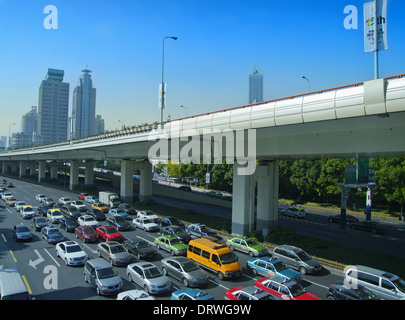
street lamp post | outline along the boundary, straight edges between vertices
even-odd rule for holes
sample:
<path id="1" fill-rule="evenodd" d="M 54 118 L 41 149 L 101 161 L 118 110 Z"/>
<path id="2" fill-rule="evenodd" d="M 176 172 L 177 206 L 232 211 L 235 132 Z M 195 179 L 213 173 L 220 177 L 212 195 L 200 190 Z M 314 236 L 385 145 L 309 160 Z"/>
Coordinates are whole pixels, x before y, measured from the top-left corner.
<path id="1" fill-rule="evenodd" d="M 165 94 L 164 75 L 164 44 L 165 39 L 169 38 L 175 40 L 179 39 L 178 38 L 173 36 L 167 36 L 163 38 L 162 49 L 162 72 L 161 91 L 161 103 L 160 107 L 161 111 L 161 127 L 163 130 L 163 110 L 165 106 Z"/>
<path id="2" fill-rule="evenodd" d="M 309 91 L 310 92 L 311 92 L 311 88 L 309 79 L 308 79 L 304 76 L 302 76 L 302 78 L 308 81 Z"/>

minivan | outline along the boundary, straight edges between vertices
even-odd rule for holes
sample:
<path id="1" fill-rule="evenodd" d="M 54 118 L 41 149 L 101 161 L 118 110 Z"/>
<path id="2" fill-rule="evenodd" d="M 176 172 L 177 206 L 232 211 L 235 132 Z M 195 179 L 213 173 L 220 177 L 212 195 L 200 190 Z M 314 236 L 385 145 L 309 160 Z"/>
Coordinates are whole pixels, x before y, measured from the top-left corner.
<path id="1" fill-rule="evenodd" d="M 29 292 L 20 274 L 16 268 L 10 268 L 6 269 L 0 269 L 0 300 L 31 300 Z"/>
<path id="2" fill-rule="evenodd" d="M 85 263 L 84 270 L 84 278 L 85 282 L 89 282 L 95 288 L 98 295 L 102 295 L 117 294 L 121 290 L 123 286 L 123 282 L 116 271 L 109 262 L 101 258 L 98 258 L 89 260 Z"/>
<path id="3" fill-rule="evenodd" d="M 299 248 L 293 246 L 287 245 L 282 245 L 274 248 L 272 256 L 277 259 L 281 261 L 288 266 L 301 272 L 301 274 L 311 273 L 315 273 L 319 272 L 322 268 L 320 263 L 303 250 Z"/>
<path id="4" fill-rule="evenodd" d="M 216 273 L 220 279 L 238 277 L 241 273 L 241 266 L 236 255 L 229 248 L 226 244 L 219 244 L 208 239 L 204 238 L 189 241 L 187 249 L 187 257 L 197 262 L 200 266 Z"/>
<path id="5" fill-rule="evenodd" d="M 399 277 L 391 273 L 368 267 L 359 265 L 354 266 L 350 266 L 346 268 L 346 272 L 344 278 L 345 284 L 349 284 L 350 286 L 361 285 L 367 288 L 381 299 L 390 300 L 405 300 L 405 281 Z"/>

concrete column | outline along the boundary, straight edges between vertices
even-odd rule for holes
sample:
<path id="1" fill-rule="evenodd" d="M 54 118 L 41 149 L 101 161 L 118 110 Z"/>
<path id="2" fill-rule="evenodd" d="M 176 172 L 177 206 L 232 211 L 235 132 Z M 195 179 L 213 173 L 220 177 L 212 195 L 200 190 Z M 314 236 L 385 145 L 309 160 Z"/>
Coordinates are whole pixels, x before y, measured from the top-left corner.
<path id="1" fill-rule="evenodd" d="M 150 200 L 152 197 L 152 164 L 148 161 L 144 161 L 140 167 L 140 183 L 139 196 L 139 200 L 142 201 Z"/>
<path id="2" fill-rule="evenodd" d="M 50 179 L 53 181 L 57 181 L 58 179 L 58 167 L 57 163 L 50 165 Z"/>
<path id="3" fill-rule="evenodd" d="M 236 163 L 235 162 L 233 170 L 233 183 L 232 206 L 232 234 L 240 235 L 244 235 L 248 232 L 253 230 L 254 216 L 254 197 L 255 179 L 254 175 L 239 175 L 237 168 L 240 167 L 244 167 Z"/>
<path id="4" fill-rule="evenodd" d="M 134 164 L 132 160 L 128 160 L 125 159 L 121 160 L 121 170 L 120 191 L 120 196 L 123 201 L 123 202 L 130 203 L 130 205 L 133 201 L 133 189 L 134 191 L 133 184 L 134 186 L 133 176 Z"/>
<path id="5" fill-rule="evenodd" d="M 94 162 L 91 160 L 87 160 L 85 163 L 85 185 L 88 186 L 93 186 L 94 182 Z"/>
<path id="6" fill-rule="evenodd" d="M 5 174 L 7 173 L 8 169 L 8 163 L 7 161 L 3 161 L 2 164 L 2 173 Z"/>
<path id="7" fill-rule="evenodd" d="M 46 177 L 45 173 L 46 167 L 46 161 L 41 160 L 41 161 L 38 162 L 38 182 L 44 181 Z"/>
<path id="8" fill-rule="evenodd" d="M 73 160 L 69 162 L 70 164 L 70 180 L 69 189 L 72 190 L 78 185 L 79 181 L 79 163 L 77 160 Z"/>
<path id="9" fill-rule="evenodd" d="M 21 178 L 25 176 L 25 172 L 27 165 L 28 164 L 24 161 L 20 161 L 19 164 L 19 178 Z"/>
<path id="10" fill-rule="evenodd" d="M 36 173 L 36 163 L 37 162 L 33 161 L 29 163 L 30 175 L 30 176 L 34 177 Z"/>
<path id="11" fill-rule="evenodd" d="M 12 165 L 12 169 L 11 173 L 13 174 L 17 174 L 19 173 L 18 170 L 18 162 L 14 161 L 10 164 Z"/>
<path id="12" fill-rule="evenodd" d="M 274 161 L 261 162 L 256 169 L 256 173 L 258 177 L 257 196 L 257 223 L 258 229 L 262 231 L 263 236 L 269 235 L 271 227 L 277 225 L 278 217 L 278 202 L 279 180 L 279 164 L 278 159 Z"/>

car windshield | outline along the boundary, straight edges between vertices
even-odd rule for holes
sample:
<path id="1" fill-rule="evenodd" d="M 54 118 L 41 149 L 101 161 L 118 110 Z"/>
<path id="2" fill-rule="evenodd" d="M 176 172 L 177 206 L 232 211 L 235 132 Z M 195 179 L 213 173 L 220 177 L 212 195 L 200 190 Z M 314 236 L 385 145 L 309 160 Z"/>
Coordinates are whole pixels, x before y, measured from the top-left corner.
<path id="1" fill-rule="evenodd" d="M 248 246 L 253 246 L 259 244 L 255 241 L 256 240 L 250 239 L 246 241 Z"/>
<path id="2" fill-rule="evenodd" d="M 145 224 L 153 223 L 154 222 L 153 219 L 144 219 L 143 222 Z"/>
<path id="3" fill-rule="evenodd" d="M 74 225 L 75 224 L 73 220 L 69 219 L 66 219 L 65 222 L 66 225 Z"/>
<path id="4" fill-rule="evenodd" d="M 404 293 L 405 293 L 405 281 L 403 279 L 399 278 L 398 278 L 394 280 L 391 280 L 393 284 L 397 287 L 397 289 Z"/>
<path id="5" fill-rule="evenodd" d="M 222 263 L 223 264 L 228 264 L 236 262 L 238 259 L 238 257 L 232 252 L 228 252 L 228 253 L 220 255 L 220 260 Z"/>
<path id="6" fill-rule="evenodd" d="M 131 206 L 132 205 L 126 204 L 122 206 L 126 209 L 133 209 L 133 207 Z"/>
<path id="7" fill-rule="evenodd" d="M 170 241 L 171 245 L 175 245 L 183 243 L 179 240 L 181 239 L 176 239 L 178 238 L 174 239 L 171 239 Z"/>
<path id="8" fill-rule="evenodd" d="M 161 277 L 162 275 L 161 271 L 156 267 L 152 267 L 144 270 L 145 276 L 147 279 L 158 278 L 156 277 Z"/>
<path id="9" fill-rule="evenodd" d="M 305 293 L 306 291 L 302 286 L 298 284 L 294 284 L 294 285 L 288 287 L 293 297 L 296 297 L 301 295 Z"/>
<path id="10" fill-rule="evenodd" d="M 51 228 L 53 229 L 48 229 L 48 234 L 57 234 L 60 232 L 56 229 Z"/>
<path id="11" fill-rule="evenodd" d="M 26 207 L 28 208 L 24 208 L 24 212 L 29 212 L 34 211 L 32 207 Z"/>
<path id="12" fill-rule="evenodd" d="M 196 270 L 200 269 L 199 268 L 197 264 L 193 261 L 189 261 L 184 263 L 183 262 L 182 267 L 185 272 L 190 272 Z"/>
<path id="13" fill-rule="evenodd" d="M 150 247 L 150 243 L 149 245 L 146 241 L 140 241 L 137 243 L 137 247 L 139 248 L 143 248 Z"/>
<path id="14" fill-rule="evenodd" d="M 309 255 L 304 251 L 298 251 L 300 252 L 296 252 L 297 256 L 303 261 L 306 261 L 311 259 L 311 256 Z"/>
<path id="15" fill-rule="evenodd" d="M 149 216 L 155 215 L 154 212 L 150 211 L 143 211 L 144 213 L 144 215 Z"/>
<path id="16" fill-rule="evenodd" d="M 90 234 L 96 232 L 91 228 L 83 228 L 83 233 L 86 234 Z"/>
<path id="17" fill-rule="evenodd" d="M 44 218 L 38 218 L 34 221 L 36 221 L 36 223 L 46 223 L 46 219 Z"/>
<path id="18" fill-rule="evenodd" d="M 115 228 L 111 227 L 113 228 L 107 228 L 105 229 L 107 234 L 116 233 L 117 232 Z"/>
<path id="19" fill-rule="evenodd" d="M 87 221 L 94 221 L 94 218 L 90 216 L 91 217 L 84 217 L 84 220 Z"/>
<path id="20" fill-rule="evenodd" d="M 85 204 L 81 201 L 76 201 L 76 205 L 83 205 Z"/>
<path id="21" fill-rule="evenodd" d="M 73 246 L 68 246 L 66 247 L 66 251 L 69 253 L 73 253 L 82 251 L 81 247 L 78 245 L 71 245 Z"/>
<path id="22" fill-rule="evenodd" d="M 126 251 L 124 247 L 120 245 L 116 245 L 118 246 L 111 246 L 110 249 L 111 253 L 119 253 L 124 252 Z"/>
<path id="23" fill-rule="evenodd" d="M 20 232 L 29 232 L 29 229 L 25 226 L 17 226 L 17 231 Z"/>
<path id="24" fill-rule="evenodd" d="M 121 209 L 116 209 L 116 213 L 119 214 L 125 213 L 125 210 Z"/>
<path id="25" fill-rule="evenodd" d="M 279 272 L 286 270 L 287 269 L 288 269 L 286 265 L 285 265 L 281 262 L 276 262 L 278 263 L 274 263 L 273 265 L 278 273 Z"/>
<path id="26" fill-rule="evenodd" d="M 117 272 L 112 268 L 106 268 L 104 269 L 100 269 L 96 271 L 98 280 L 99 279 L 104 279 L 113 277 L 117 276 Z"/>
<path id="27" fill-rule="evenodd" d="M 357 289 L 353 288 L 354 291 L 361 297 L 365 300 L 367 300 L 374 295 L 373 293 L 366 288 L 361 286 L 358 286 Z"/>

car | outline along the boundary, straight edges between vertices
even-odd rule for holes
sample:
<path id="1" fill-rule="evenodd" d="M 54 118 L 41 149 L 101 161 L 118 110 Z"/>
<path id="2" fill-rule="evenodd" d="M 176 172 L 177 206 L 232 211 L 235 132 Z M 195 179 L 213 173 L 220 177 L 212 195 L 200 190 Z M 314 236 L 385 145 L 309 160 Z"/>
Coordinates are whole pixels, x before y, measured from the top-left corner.
<path id="1" fill-rule="evenodd" d="M 175 217 L 171 216 L 169 216 L 161 218 L 159 222 L 160 228 L 167 226 L 173 225 L 181 227 L 184 231 L 185 227 L 185 224 Z"/>
<path id="2" fill-rule="evenodd" d="M 66 242 L 61 242 L 57 243 L 55 247 L 56 255 L 58 257 L 65 261 L 65 264 L 71 266 L 84 265 L 88 258 L 88 256 L 78 243 L 74 241 L 64 241 Z"/>
<path id="3" fill-rule="evenodd" d="M 152 219 L 157 223 L 159 222 L 159 218 L 153 211 L 149 210 L 142 210 L 137 212 L 137 217 L 140 218 L 148 218 Z"/>
<path id="4" fill-rule="evenodd" d="M 52 226 L 48 226 L 43 228 L 42 228 L 41 232 L 42 234 L 42 238 L 46 240 L 47 240 L 48 243 L 56 243 L 64 241 L 64 237 L 56 227 Z"/>
<path id="5" fill-rule="evenodd" d="M 220 192 L 215 190 L 213 190 L 206 192 L 205 195 L 212 197 L 218 198 L 222 198 L 223 196 L 224 195 Z"/>
<path id="6" fill-rule="evenodd" d="M 80 216 L 77 221 L 78 221 L 79 225 L 83 226 L 87 225 L 95 228 L 96 227 L 100 224 L 90 215 L 82 215 L 84 216 Z"/>
<path id="7" fill-rule="evenodd" d="M 75 234 L 76 238 L 84 240 L 82 241 L 84 242 L 96 242 L 98 239 L 98 235 L 97 233 L 92 227 L 88 226 L 79 226 L 75 228 Z"/>
<path id="8" fill-rule="evenodd" d="M 191 187 L 186 185 L 181 185 L 183 186 L 180 186 L 176 189 L 179 190 L 188 192 L 192 192 L 192 191 Z"/>
<path id="9" fill-rule="evenodd" d="M 120 216 L 126 218 L 129 216 L 124 209 L 113 208 L 109 210 L 108 213 L 111 216 Z"/>
<path id="10" fill-rule="evenodd" d="M 350 229 L 354 230 L 358 230 L 362 231 L 369 232 L 376 234 L 385 234 L 386 232 L 385 227 L 379 223 L 372 221 L 361 221 L 363 222 L 353 223 L 350 225 Z"/>
<path id="11" fill-rule="evenodd" d="M 41 203 L 41 201 L 42 203 L 45 198 L 46 200 L 46 195 L 42 194 L 37 194 L 35 197 L 35 199 L 36 201 Z"/>
<path id="12" fill-rule="evenodd" d="M 78 197 L 80 200 L 84 200 L 88 195 L 88 193 L 82 192 L 83 193 L 79 193 Z"/>
<path id="13" fill-rule="evenodd" d="M 142 218 L 138 217 L 138 218 L 133 219 L 133 225 L 137 228 L 144 229 L 142 230 L 152 232 L 156 232 L 159 230 L 159 226 L 154 221 L 154 219 L 148 218 Z"/>
<path id="14" fill-rule="evenodd" d="M 164 275 L 168 275 L 173 277 L 182 282 L 185 287 L 198 287 L 207 285 L 209 278 L 207 273 L 201 269 L 197 263 L 192 260 L 185 257 L 166 257 L 161 260 L 162 264 L 162 271 Z"/>
<path id="15" fill-rule="evenodd" d="M 12 233 L 12 237 L 17 241 L 31 241 L 32 239 L 32 234 L 27 226 L 23 225 L 17 225 L 15 226 L 14 226 L 11 233 Z"/>
<path id="16" fill-rule="evenodd" d="M 284 300 L 322 300 L 313 294 L 306 291 L 301 285 L 294 281 L 288 280 L 282 277 L 275 276 L 273 277 L 266 277 L 256 280 L 255 285 L 258 288 L 280 298 Z"/>
<path id="17" fill-rule="evenodd" d="M 105 225 L 96 228 L 96 231 L 100 238 L 107 241 L 115 241 L 122 242 L 124 239 L 123 235 L 119 232 L 117 231 L 115 227 L 109 225 Z"/>
<path id="18" fill-rule="evenodd" d="M 77 219 L 81 216 L 81 214 L 77 208 L 73 206 L 69 205 L 62 205 L 60 209 L 64 217 L 70 218 Z"/>
<path id="19" fill-rule="evenodd" d="M 121 243 L 114 241 L 103 243 L 99 243 L 97 247 L 97 252 L 98 256 L 103 258 L 110 262 L 112 265 L 119 266 L 124 266 L 128 265 L 131 261 L 132 257 Z"/>
<path id="20" fill-rule="evenodd" d="M 23 219 L 30 219 L 34 217 L 35 216 L 35 212 L 31 205 L 24 205 L 26 206 L 22 206 L 20 210 L 20 214 Z"/>
<path id="21" fill-rule="evenodd" d="M 58 203 L 65 205 L 71 204 L 69 203 L 72 201 L 70 197 L 62 196 L 64 197 L 61 197 L 58 199 Z"/>
<path id="22" fill-rule="evenodd" d="M 56 209 L 52 208 L 54 209 L 49 209 L 47 212 L 47 218 L 52 224 L 59 223 L 60 220 L 64 218 L 64 217 L 59 209 Z"/>
<path id="23" fill-rule="evenodd" d="M 191 236 L 187 233 L 184 230 L 184 229 L 179 226 L 175 225 L 168 225 L 170 226 L 166 226 L 160 229 L 160 233 L 163 235 L 168 235 L 173 237 L 177 237 L 179 239 L 184 243 L 188 243 L 191 239 Z"/>
<path id="24" fill-rule="evenodd" d="M 140 262 L 136 263 L 128 264 L 126 271 L 128 278 L 130 282 L 134 282 L 144 289 L 147 293 L 152 294 L 158 294 L 167 292 L 171 290 L 172 285 L 170 280 L 160 271 L 158 267 L 148 262 Z"/>
<path id="25" fill-rule="evenodd" d="M 206 225 L 199 223 L 195 223 L 197 224 L 191 224 L 187 226 L 185 230 L 191 235 L 193 235 L 199 237 L 206 237 L 206 236 L 215 238 L 219 237 L 218 236 L 215 230 L 209 229 Z"/>
<path id="26" fill-rule="evenodd" d="M 288 280 L 293 280 L 297 282 L 302 281 L 302 276 L 300 272 L 293 270 L 289 268 L 279 260 L 268 256 L 264 257 L 256 257 L 251 259 L 247 261 L 246 265 L 249 270 L 255 275 L 261 275 L 266 277 L 277 276 L 284 278 Z"/>
<path id="27" fill-rule="evenodd" d="M 14 186 L 12 182 L 6 182 L 6 187 L 9 188 L 13 188 Z"/>
<path id="28" fill-rule="evenodd" d="M 96 288 L 97 295 L 104 295 L 117 294 L 123 287 L 123 282 L 121 278 L 118 274 L 116 270 L 112 267 L 110 263 L 101 258 L 87 260 L 84 267 L 84 281 L 89 283 Z"/>
<path id="29" fill-rule="evenodd" d="M 31 221 L 31 227 L 36 231 L 41 231 L 41 229 L 47 226 L 48 226 L 48 224 L 47 220 L 43 217 L 34 217 Z"/>
<path id="30" fill-rule="evenodd" d="M 47 198 L 45 199 L 44 199 L 42 203 L 46 204 L 47 205 L 53 206 L 55 203 L 54 199 L 52 198 Z"/>
<path id="31" fill-rule="evenodd" d="M 357 284 L 356 288 L 345 286 L 344 281 L 335 281 L 329 288 L 326 298 L 328 300 L 379 300 L 379 298 L 372 292 L 364 286 Z"/>
<path id="32" fill-rule="evenodd" d="M 84 201 L 88 203 L 93 204 L 99 202 L 99 198 L 97 196 L 91 195 L 92 196 L 88 196 L 84 198 Z"/>
<path id="33" fill-rule="evenodd" d="M 117 298 L 117 300 L 155 300 L 154 297 L 150 296 L 149 294 L 142 290 L 138 290 L 134 289 L 132 290 L 130 290 L 118 293 Z"/>
<path id="34" fill-rule="evenodd" d="M 113 226 L 119 231 L 126 231 L 131 229 L 131 225 L 128 220 L 121 216 L 111 216 L 106 219 L 106 223 L 109 225 Z"/>
<path id="35" fill-rule="evenodd" d="M 272 253 L 272 257 L 276 258 L 285 264 L 289 267 L 297 270 L 301 272 L 301 274 L 312 273 L 312 274 L 319 273 L 322 269 L 321 264 L 315 259 L 311 257 L 308 253 L 301 249 L 297 247 L 288 245 L 281 245 L 274 248 Z"/>
<path id="36" fill-rule="evenodd" d="M 18 201 L 16 202 L 14 207 L 17 212 L 19 212 L 21 207 L 25 205 L 27 205 L 25 201 Z"/>
<path id="37" fill-rule="evenodd" d="M 6 206 L 7 204 L 10 207 L 14 207 L 16 202 L 19 201 L 14 197 L 9 197 L 5 199 Z"/>
<path id="38" fill-rule="evenodd" d="M 159 236 L 154 239 L 154 243 L 155 245 L 158 249 L 162 249 L 169 252 L 174 256 L 175 255 L 186 255 L 187 251 L 187 246 L 178 239 L 179 238 L 167 236 Z"/>
<path id="39" fill-rule="evenodd" d="M 104 221 L 106 220 L 106 216 L 105 215 L 101 210 L 97 209 L 90 208 L 92 209 L 88 209 L 85 214 L 91 215 L 92 216 L 98 221 Z"/>
<path id="40" fill-rule="evenodd" d="M 330 215 L 328 218 L 328 222 L 335 223 L 340 223 L 341 219 L 341 214 L 337 214 L 339 215 Z M 350 215 L 346 215 L 346 223 L 349 224 L 355 223 L 359 222 L 359 219 L 355 217 Z"/>
<path id="41" fill-rule="evenodd" d="M 202 290 L 193 288 L 194 289 L 188 288 L 177 290 L 171 293 L 171 300 L 215 300 L 212 296 Z"/>
<path id="42" fill-rule="evenodd" d="M 125 248 L 131 253 L 135 255 L 136 256 L 138 260 L 145 259 L 151 259 L 156 255 L 157 251 L 154 247 L 152 247 L 150 243 L 146 241 L 141 239 L 137 240 L 127 239 L 124 243 Z"/>
<path id="43" fill-rule="evenodd" d="M 60 220 L 59 219 L 59 224 L 60 228 L 65 230 L 67 232 L 74 232 L 77 226 L 79 226 L 78 221 L 72 218 L 67 218 L 65 217 Z"/>
<path id="44" fill-rule="evenodd" d="M 4 190 L 6 190 L 6 185 L 4 184 L 0 184 L 0 190 L 6 191 Z"/>
<path id="45" fill-rule="evenodd" d="M 249 237 L 232 237 L 227 239 L 226 243 L 228 247 L 232 250 L 242 251 L 240 252 L 248 253 L 251 257 L 264 256 L 269 254 L 267 248 L 259 244 L 255 238 Z"/>
<path id="46" fill-rule="evenodd" d="M 95 202 L 97 203 L 93 203 L 91 206 L 92 209 L 97 209 L 104 213 L 108 213 L 109 209 L 107 205 L 103 203 L 99 202 Z"/>
<path id="47" fill-rule="evenodd" d="M 118 205 L 118 209 L 122 209 L 123 210 L 129 215 L 135 215 L 137 213 L 135 209 L 134 210 L 133 206 L 127 203 L 122 203 Z"/>
<path id="48" fill-rule="evenodd" d="M 306 209 L 293 206 L 289 207 L 281 210 L 281 212 L 280 212 L 282 216 L 288 216 L 296 218 L 305 218 L 305 210 Z"/>
<path id="49" fill-rule="evenodd" d="M 237 287 L 227 290 L 226 294 L 225 295 L 225 300 L 278 300 L 277 298 L 269 293 L 262 290 L 256 287 L 252 286 L 247 287 L 237 286 Z"/>
<path id="50" fill-rule="evenodd" d="M 37 209 L 37 212 L 41 215 L 45 217 L 47 216 L 47 214 L 48 210 L 53 208 L 53 206 L 45 204 L 40 205 Z"/>
<path id="51" fill-rule="evenodd" d="M 70 202 L 70 206 L 72 206 L 76 208 L 79 212 L 83 212 L 87 210 L 86 206 L 84 202 L 79 200 L 75 200 Z"/>
<path id="52" fill-rule="evenodd" d="M 12 193 L 8 192 L 4 192 L 1 196 L 4 201 L 8 198 L 13 197 Z"/>

